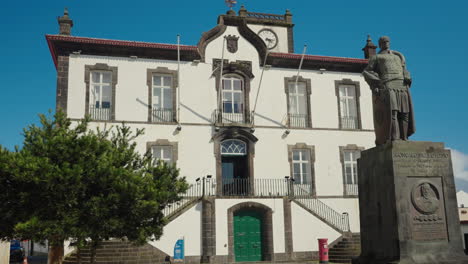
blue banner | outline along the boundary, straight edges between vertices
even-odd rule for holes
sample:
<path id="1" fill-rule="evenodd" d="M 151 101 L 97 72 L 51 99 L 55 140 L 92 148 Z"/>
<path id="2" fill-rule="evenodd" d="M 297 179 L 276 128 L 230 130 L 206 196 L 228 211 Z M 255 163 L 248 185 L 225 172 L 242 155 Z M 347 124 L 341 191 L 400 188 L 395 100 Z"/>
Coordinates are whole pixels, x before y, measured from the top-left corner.
<path id="1" fill-rule="evenodd" d="M 175 243 L 174 250 L 174 260 L 183 260 L 184 258 L 184 239 L 180 239 Z"/>

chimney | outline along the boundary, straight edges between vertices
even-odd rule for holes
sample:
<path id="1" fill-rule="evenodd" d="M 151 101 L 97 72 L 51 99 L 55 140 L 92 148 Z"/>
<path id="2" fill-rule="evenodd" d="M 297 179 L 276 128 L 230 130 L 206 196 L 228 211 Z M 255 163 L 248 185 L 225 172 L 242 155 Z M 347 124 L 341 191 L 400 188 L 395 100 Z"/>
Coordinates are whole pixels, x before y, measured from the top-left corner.
<path id="1" fill-rule="evenodd" d="M 68 13 L 68 9 L 66 7 L 64 10 L 64 14 L 62 17 L 58 17 L 59 30 L 59 34 L 62 35 L 71 35 L 71 29 L 73 26 L 73 22 L 70 18 Z"/>
<path id="2" fill-rule="evenodd" d="M 247 15 L 247 11 L 244 5 L 243 4 L 238 12 L 239 16 L 242 17 L 246 17 Z"/>
<path id="3" fill-rule="evenodd" d="M 367 40 L 366 46 L 362 49 L 364 52 L 364 56 L 367 60 L 368 59 L 373 56 L 376 55 L 376 51 L 377 47 L 372 41 L 370 35 L 368 35 Z"/>
<path id="4" fill-rule="evenodd" d="M 285 20 L 287 23 L 292 24 L 292 14 L 289 9 L 287 9 L 284 16 Z"/>

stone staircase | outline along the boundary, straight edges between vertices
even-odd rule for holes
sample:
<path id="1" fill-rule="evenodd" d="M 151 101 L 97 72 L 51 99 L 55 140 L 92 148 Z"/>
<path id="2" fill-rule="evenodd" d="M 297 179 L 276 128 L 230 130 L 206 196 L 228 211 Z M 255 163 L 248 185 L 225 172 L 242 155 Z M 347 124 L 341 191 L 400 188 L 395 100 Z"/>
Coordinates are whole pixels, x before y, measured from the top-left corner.
<path id="1" fill-rule="evenodd" d="M 101 243 L 96 250 L 95 264 L 121 264 L 125 263 L 140 264 L 156 264 L 171 263 L 166 260 L 167 254 L 148 244 L 141 246 L 136 246 L 128 242 L 117 240 L 109 240 Z M 82 264 L 89 264 L 91 255 L 89 247 L 80 251 Z M 63 262 L 63 264 L 76 264 L 78 263 L 76 251 L 67 256 Z"/>
<path id="2" fill-rule="evenodd" d="M 341 237 L 341 240 L 336 241 L 334 244 L 330 245 L 329 254 L 329 261 L 332 263 L 351 263 L 352 258 L 359 256 L 361 251 L 361 242 L 359 233 L 346 234 Z"/>

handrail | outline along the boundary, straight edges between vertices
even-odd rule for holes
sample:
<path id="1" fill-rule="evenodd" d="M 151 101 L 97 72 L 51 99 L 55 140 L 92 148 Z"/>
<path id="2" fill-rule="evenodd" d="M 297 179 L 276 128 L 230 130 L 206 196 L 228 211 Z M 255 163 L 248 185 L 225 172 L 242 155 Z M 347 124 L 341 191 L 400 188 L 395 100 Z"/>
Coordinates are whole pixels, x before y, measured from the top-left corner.
<path id="1" fill-rule="evenodd" d="M 171 218 L 184 210 L 191 204 L 205 197 L 211 197 L 215 196 L 222 197 L 262 197 L 266 198 L 279 197 L 288 197 L 323 221 L 342 233 L 350 231 L 349 222 L 349 215 L 346 213 L 341 214 L 315 197 L 314 191 L 311 184 L 298 184 L 288 179 L 256 179 L 252 180 L 247 178 L 234 178 L 222 179 L 218 187 L 215 179 L 202 177 L 195 183 L 190 185 L 189 189 L 181 196 L 181 200 L 175 203 L 168 205 L 163 209 L 163 213 L 166 218 Z"/>

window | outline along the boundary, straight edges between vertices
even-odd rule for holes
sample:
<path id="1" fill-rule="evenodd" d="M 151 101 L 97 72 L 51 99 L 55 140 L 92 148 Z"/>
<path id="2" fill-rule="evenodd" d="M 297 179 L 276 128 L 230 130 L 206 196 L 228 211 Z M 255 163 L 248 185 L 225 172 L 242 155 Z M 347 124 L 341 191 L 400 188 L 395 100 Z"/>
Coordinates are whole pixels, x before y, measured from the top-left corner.
<path id="1" fill-rule="evenodd" d="M 315 195 L 315 182 L 314 173 L 315 151 L 315 147 L 307 145 L 304 143 L 298 143 L 294 145 L 288 145 L 288 158 L 290 165 L 290 175 L 293 180 L 293 188 L 291 191 L 295 193 L 295 195 Z"/>
<path id="2" fill-rule="evenodd" d="M 172 146 L 153 146 L 152 149 L 152 154 L 155 160 L 162 160 L 170 164 L 173 163 L 173 151 Z"/>
<path id="3" fill-rule="evenodd" d="M 299 150 L 295 149 L 292 154 L 293 172 L 293 180 L 294 178 L 296 184 L 310 184 L 311 182 L 310 159 L 310 155 L 308 150 Z"/>
<path id="4" fill-rule="evenodd" d="M 357 184 L 358 179 L 357 174 L 357 160 L 360 156 L 360 151 L 344 150 L 344 164 L 345 180 L 345 184 Z"/>
<path id="5" fill-rule="evenodd" d="M 356 94 L 354 86 L 345 85 L 340 85 L 339 89 L 340 112 L 342 128 L 353 129 L 357 129 L 358 127 L 357 109 L 356 104 Z"/>
<path id="6" fill-rule="evenodd" d="M 307 127 L 308 125 L 307 123 L 308 119 L 307 110 L 306 87 L 305 83 L 289 83 L 289 107 L 288 111 L 289 123 L 291 127 Z"/>
<path id="7" fill-rule="evenodd" d="M 226 140 L 221 143 L 221 154 L 224 155 L 246 155 L 247 153 L 247 149 L 246 145 L 247 144 L 242 141 L 238 140 Z"/>
<path id="8" fill-rule="evenodd" d="M 91 71 L 91 99 L 90 114 L 92 119 L 99 120 L 111 120 L 111 107 L 113 103 L 112 100 L 112 72 L 96 71 Z"/>
<path id="9" fill-rule="evenodd" d="M 152 80 L 152 122 L 173 122 L 173 100 L 172 77 L 171 75 L 154 74 Z"/>
<path id="10" fill-rule="evenodd" d="M 311 84 L 310 79 L 305 79 L 299 76 L 294 76 L 290 78 L 285 78 L 285 91 L 287 95 L 288 117 L 287 123 L 289 127 L 298 127 L 300 128 L 311 127 L 310 110 L 310 106 Z"/>
<path id="11" fill-rule="evenodd" d="M 176 70 L 170 70 L 166 67 L 158 67 L 155 69 L 147 69 L 148 102 L 148 122 L 161 123 L 168 123 L 177 122 L 177 111 L 175 110 L 177 105 L 177 84 L 178 82 Z"/>
<path id="12" fill-rule="evenodd" d="M 85 73 L 84 80 L 86 84 L 85 107 L 85 113 L 90 115 L 93 120 L 115 120 L 115 103 L 116 89 L 118 74 L 118 68 L 109 66 L 108 64 L 98 63 L 94 65 L 85 65 Z"/>
<path id="13" fill-rule="evenodd" d="M 359 82 L 348 79 L 344 79 L 335 81 L 335 91 L 337 98 L 338 106 L 339 128 L 344 129 L 361 129 L 360 108 L 360 104 L 359 100 L 360 94 L 360 86 Z"/>
<path id="14" fill-rule="evenodd" d="M 171 164 L 176 162 L 178 157 L 178 143 L 176 142 L 171 142 L 165 139 L 158 139 L 157 141 L 153 142 L 148 142 L 147 145 L 147 149 L 151 154 L 155 161 L 162 160 L 166 162 Z"/>
<path id="15" fill-rule="evenodd" d="M 244 123 L 244 97 L 243 82 L 240 78 L 234 77 L 223 77 L 222 98 L 222 118 L 223 122 L 227 121 L 237 123 Z"/>
<path id="16" fill-rule="evenodd" d="M 340 158 L 343 168 L 343 177 L 344 195 L 358 195 L 358 174 L 357 159 L 359 159 L 361 151 L 365 149 L 354 145 L 348 145 L 344 147 L 340 147 Z"/>

